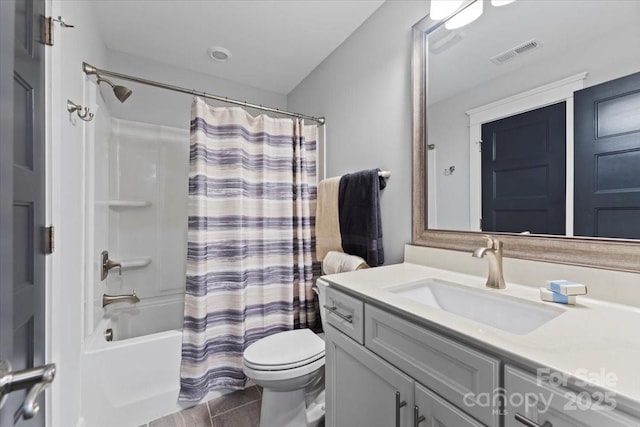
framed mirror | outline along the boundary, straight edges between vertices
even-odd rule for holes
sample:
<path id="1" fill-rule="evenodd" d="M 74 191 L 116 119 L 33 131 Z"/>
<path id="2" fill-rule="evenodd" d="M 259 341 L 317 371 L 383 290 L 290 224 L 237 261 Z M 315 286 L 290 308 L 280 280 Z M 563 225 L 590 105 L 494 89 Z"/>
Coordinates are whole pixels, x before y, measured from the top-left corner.
<path id="1" fill-rule="evenodd" d="M 640 43 L 640 3 L 624 1 L 585 1 L 578 7 L 575 1 L 535 2 L 518 0 L 502 7 L 493 7 L 490 1 L 465 0 L 457 11 L 482 3 L 484 11 L 475 21 L 459 29 L 448 29 L 444 24 L 449 17 L 436 21 L 427 16 L 413 27 L 413 94 L 413 244 L 465 251 L 484 245 L 482 234 L 497 235 L 504 242 L 505 256 L 544 261 L 640 272 L 640 241 L 634 230 L 640 227 L 640 126 L 635 119 L 621 122 L 620 117 L 639 117 L 640 89 L 640 58 L 634 53 Z M 595 143 L 624 140 L 627 145 L 604 152 L 585 154 L 584 134 L 595 134 Z M 536 134 L 547 136 L 555 128 L 561 140 L 556 151 L 560 158 L 547 162 L 535 158 L 538 145 L 545 151 L 553 144 Z M 590 180 L 595 181 L 593 194 L 615 194 L 619 200 L 603 207 L 584 204 Z M 620 98 L 628 101 L 624 107 L 612 107 L 610 87 L 626 76 L 630 81 Z M 536 114 L 552 109 L 563 126 L 545 124 L 540 131 L 529 125 L 542 121 Z M 524 131 L 513 138 L 514 122 L 532 116 Z M 508 203 L 525 201 L 529 208 L 499 205 L 490 208 L 492 202 L 504 203 L 505 195 L 512 196 Z M 595 100 L 584 96 L 601 86 L 610 92 Z M 543 206 L 546 199 L 554 199 L 555 208 Z M 554 190 L 556 195 L 540 197 L 544 190 Z M 518 170 L 518 155 L 526 164 Z M 620 195 L 627 197 L 624 205 L 619 204 Z M 499 164 L 501 154 L 507 161 Z"/>

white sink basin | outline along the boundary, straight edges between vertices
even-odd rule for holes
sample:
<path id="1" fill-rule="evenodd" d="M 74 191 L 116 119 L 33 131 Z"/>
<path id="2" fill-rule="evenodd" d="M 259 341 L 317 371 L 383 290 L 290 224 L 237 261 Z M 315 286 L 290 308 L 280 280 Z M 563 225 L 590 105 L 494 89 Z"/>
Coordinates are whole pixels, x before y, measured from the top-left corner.
<path id="1" fill-rule="evenodd" d="M 426 279 L 419 282 L 393 287 L 386 289 L 391 293 L 402 296 L 427 306 L 439 309 L 515 334 L 526 335 L 564 312 L 564 310 L 536 303 L 515 299 L 510 297 L 471 288 L 437 279 Z"/>

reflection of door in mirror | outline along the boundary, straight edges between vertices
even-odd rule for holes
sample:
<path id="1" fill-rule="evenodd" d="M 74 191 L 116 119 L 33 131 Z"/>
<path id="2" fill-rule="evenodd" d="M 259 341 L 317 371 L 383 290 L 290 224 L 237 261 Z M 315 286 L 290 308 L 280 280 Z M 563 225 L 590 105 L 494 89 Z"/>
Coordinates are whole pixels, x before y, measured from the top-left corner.
<path id="1" fill-rule="evenodd" d="M 444 26 L 434 27 L 428 32 L 426 49 L 427 107 L 427 143 L 436 148 L 426 151 L 427 223 L 429 229 L 471 231 L 489 231 L 486 214 L 482 212 L 482 169 L 478 143 L 482 139 L 481 128 L 483 124 L 566 101 L 565 219 L 564 233 L 567 237 L 576 235 L 610 237 L 631 236 L 608 227 L 605 234 L 602 221 L 608 216 L 609 225 L 621 224 L 619 217 L 633 217 L 640 225 L 640 210 L 599 210 L 600 231 L 574 232 L 575 204 L 583 187 L 574 187 L 574 92 L 640 71 L 636 47 L 640 45 L 640 1 L 618 1 L 558 0 L 553 2 L 517 1 L 505 7 L 487 7 L 480 18 L 462 28 L 450 30 Z M 501 229 L 516 232 L 530 231 L 536 234 L 563 234 L 560 228 L 544 232 L 539 226 L 543 221 L 543 213 L 536 212 L 537 218 L 521 217 L 518 224 L 512 214 L 510 220 L 517 223 Z M 622 166 L 613 156 L 599 157 L 601 163 L 608 160 L 612 170 L 620 170 Z M 634 187 L 640 189 L 640 168 L 636 168 L 636 176 L 630 178 Z M 445 173 L 455 165 L 455 174 Z M 486 223 L 480 228 L 481 216 Z"/>
<path id="2" fill-rule="evenodd" d="M 640 239 L 640 72 L 587 88 L 576 92 L 574 97 L 575 107 L 575 235 L 582 236 L 629 238 Z"/>
<path id="3" fill-rule="evenodd" d="M 488 232 L 508 232 L 565 235 L 565 205 L 566 195 L 565 174 L 566 144 L 566 106 L 564 102 L 482 124 L 482 209 L 481 230 Z"/>

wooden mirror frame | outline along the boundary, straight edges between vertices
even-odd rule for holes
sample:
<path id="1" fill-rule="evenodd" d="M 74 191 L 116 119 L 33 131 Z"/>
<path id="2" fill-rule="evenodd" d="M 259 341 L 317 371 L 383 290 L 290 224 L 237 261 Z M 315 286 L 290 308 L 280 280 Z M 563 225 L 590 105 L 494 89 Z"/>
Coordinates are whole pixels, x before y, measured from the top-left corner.
<path id="1" fill-rule="evenodd" d="M 427 228 L 427 151 L 428 142 L 427 123 L 427 75 L 428 45 L 427 35 L 445 21 L 436 22 L 427 16 L 413 26 L 412 67 L 412 107 L 413 111 L 412 124 L 413 153 L 412 168 L 412 244 L 415 245 L 470 252 L 477 248 L 486 244 L 482 237 L 486 233 L 448 230 L 431 230 Z M 504 244 L 504 253 L 506 257 L 634 272 L 640 272 L 640 240 L 623 239 L 534 235 L 524 235 L 500 232 L 491 234 L 497 236 Z M 467 7 L 476 0 L 467 0 L 462 7 Z"/>

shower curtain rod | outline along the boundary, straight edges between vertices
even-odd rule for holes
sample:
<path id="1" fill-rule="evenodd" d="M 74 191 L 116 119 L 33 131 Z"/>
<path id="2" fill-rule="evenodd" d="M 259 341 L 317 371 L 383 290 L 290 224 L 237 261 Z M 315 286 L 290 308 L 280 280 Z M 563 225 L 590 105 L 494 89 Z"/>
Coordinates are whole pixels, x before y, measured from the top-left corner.
<path id="1" fill-rule="evenodd" d="M 274 108 L 249 103 L 245 101 L 240 101 L 207 93 L 202 91 L 198 91 L 158 82 L 120 73 L 99 69 L 83 61 L 82 68 L 83 72 L 87 75 L 95 75 L 108 76 L 160 88 L 193 95 L 205 98 L 265 111 L 276 113 L 292 117 L 301 118 L 311 120 L 316 122 L 320 125 L 324 125 L 326 121 L 324 117 L 315 117 L 297 113 L 290 112 Z"/>

